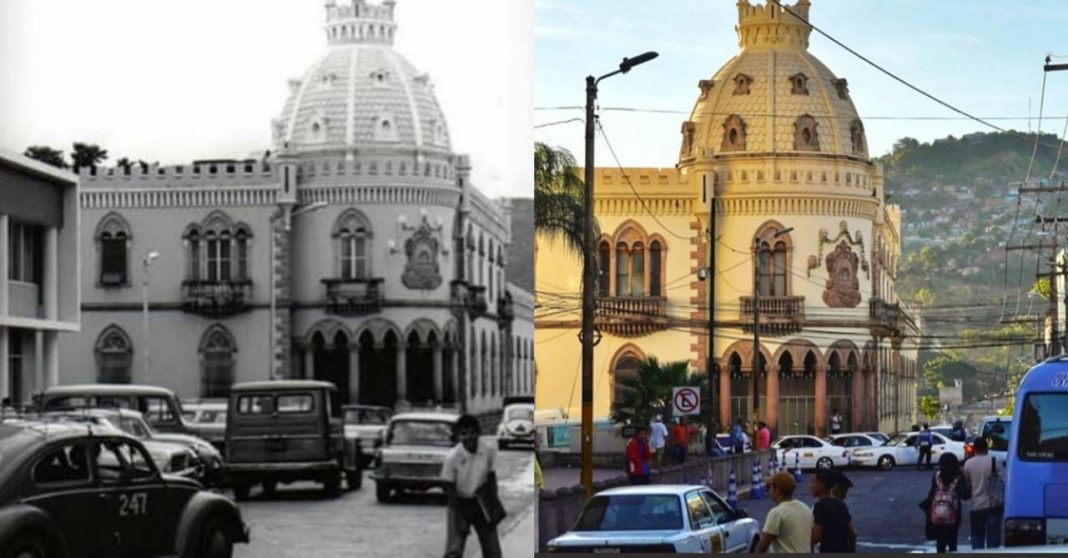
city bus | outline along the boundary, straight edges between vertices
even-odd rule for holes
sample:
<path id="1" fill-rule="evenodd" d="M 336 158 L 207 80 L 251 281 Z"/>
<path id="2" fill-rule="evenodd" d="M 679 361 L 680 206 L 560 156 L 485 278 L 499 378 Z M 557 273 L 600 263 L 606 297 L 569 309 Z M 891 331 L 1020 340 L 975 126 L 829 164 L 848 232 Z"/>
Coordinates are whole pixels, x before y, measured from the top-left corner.
<path id="1" fill-rule="evenodd" d="M 1017 391 L 1007 458 L 1005 513 L 1005 546 L 1068 544 L 1068 355 L 1052 358 L 1032 368 L 1023 378 Z"/>

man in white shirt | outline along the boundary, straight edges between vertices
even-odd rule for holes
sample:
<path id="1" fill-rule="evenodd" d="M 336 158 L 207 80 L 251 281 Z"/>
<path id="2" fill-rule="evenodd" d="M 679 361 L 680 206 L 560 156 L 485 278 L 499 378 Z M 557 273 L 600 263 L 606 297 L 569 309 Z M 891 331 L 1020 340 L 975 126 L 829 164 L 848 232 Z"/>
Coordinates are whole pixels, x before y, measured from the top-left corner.
<path id="1" fill-rule="evenodd" d="M 662 460 L 668 431 L 662 420 L 662 416 L 658 414 L 650 424 L 650 444 L 653 454 L 653 461 L 658 465 L 662 464 Z"/>
<path id="2" fill-rule="evenodd" d="M 469 415 L 464 415 L 457 421 L 456 430 L 459 443 L 450 450 L 443 465 L 442 474 L 449 483 L 445 489 L 449 498 L 446 558 L 462 558 L 467 537 L 472 526 L 477 531 L 483 558 L 501 558 L 501 551 L 496 522 L 491 522 L 476 496 L 476 492 L 487 483 L 491 483 L 490 491 L 496 500 L 497 484 L 495 465 L 497 447 L 494 442 L 480 439 L 480 427 L 477 419 Z"/>
<path id="3" fill-rule="evenodd" d="M 996 473 L 1004 484 L 1005 472 L 1002 464 L 996 464 L 996 460 L 988 454 L 988 444 L 985 438 L 979 437 L 972 443 L 976 454 L 966 461 L 962 468 L 964 474 L 971 484 L 972 490 L 972 509 L 970 516 L 972 549 L 995 548 L 1000 546 L 1000 542 L 1004 494 L 991 494 L 991 478 Z M 1001 483 L 1001 490 L 1005 487 Z"/>
<path id="4" fill-rule="evenodd" d="M 813 520 L 813 512 L 807 505 L 793 498 L 796 485 L 793 475 L 786 472 L 780 472 L 765 480 L 770 497 L 777 505 L 769 511 L 765 520 L 755 553 L 812 553 L 811 541 Z"/>

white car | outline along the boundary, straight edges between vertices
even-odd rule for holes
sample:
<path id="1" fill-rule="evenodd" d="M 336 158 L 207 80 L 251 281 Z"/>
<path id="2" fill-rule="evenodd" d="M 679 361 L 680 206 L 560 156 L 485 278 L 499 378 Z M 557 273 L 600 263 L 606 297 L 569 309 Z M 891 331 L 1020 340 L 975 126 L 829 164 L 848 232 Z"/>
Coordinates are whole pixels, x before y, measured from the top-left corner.
<path id="1" fill-rule="evenodd" d="M 534 442 L 534 403 L 512 403 L 503 409 L 502 416 L 496 432 L 499 449 L 506 449 L 515 444 L 533 446 Z"/>
<path id="2" fill-rule="evenodd" d="M 873 437 L 869 434 L 865 433 L 845 433 L 831 436 L 831 441 L 832 445 L 843 448 L 851 454 L 857 450 L 866 449 L 883 445 L 886 440 Z"/>
<path id="3" fill-rule="evenodd" d="M 550 552 L 575 553 L 632 553 L 672 553 L 751 552 L 759 538 L 760 525 L 743 510 L 733 509 L 717 494 L 707 487 L 699 485 L 648 485 L 616 488 L 600 492 L 588 501 L 572 530 L 549 541 L 547 547 Z"/>
<path id="4" fill-rule="evenodd" d="M 828 469 L 834 467 L 844 467 L 849 465 L 849 451 L 842 447 L 834 445 L 826 440 L 814 436 L 804 435 L 784 436 L 773 444 L 772 448 L 776 450 L 777 459 L 786 464 L 787 468 L 793 470 L 799 460 L 801 469 Z"/>
<path id="5" fill-rule="evenodd" d="M 919 453 L 917 446 L 917 432 L 896 435 L 883 445 L 869 449 L 855 449 L 851 457 L 853 466 L 866 467 L 877 467 L 883 470 L 889 470 L 899 465 L 906 466 L 914 466 L 918 463 Z M 965 452 L 964 443 L 953 441 L 938 433 L 932 432 L 933 441 L 931 461 L 932 466 L 936 466 L 942 454 L 947 452 L 955 454 L 960 462 L 964 462 Z"/>

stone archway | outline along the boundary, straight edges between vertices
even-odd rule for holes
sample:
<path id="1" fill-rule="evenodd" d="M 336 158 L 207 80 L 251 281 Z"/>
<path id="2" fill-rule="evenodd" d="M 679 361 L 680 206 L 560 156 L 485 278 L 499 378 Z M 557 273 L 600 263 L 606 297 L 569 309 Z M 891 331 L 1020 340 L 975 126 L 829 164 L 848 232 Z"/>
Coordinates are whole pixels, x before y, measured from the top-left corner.
<path id="1" fill-rule="evenodd" d="M 434 387 L 434 354 L 436 339 L 434 332 L 430 332 L 427 339 L 421 339 L 416 331 L 412 331 L 408 336 L 406 346 L 406 381 L 407 385 L 406 394 L 408 401 L 419 404 L 431 403 L 435 400 Z"/>
<path id="2" fill-rule="evenodd" d="M 333 383 L 338 388 L 331 399 L 333 409 L 338 410 L 341 405 L 350 403 L 350 365 L 349 338 L 345 331 L 337 330 L 331 338 L 327 338 L 321 331 L 313 334 L 311 347 L 313 355 L 314 371 L 314 379 Z"/>
<path id="3" fill-rule="evenodd" d="M 376 340 L 371 331 L 365 330 L 360 335 L 359 340 L 359 395 L 360 403 L 393 408 L 398 399 L 397 379 L 398 363 L 398 356 L 401 349 L 399 339 L 393 330 L 387 330 L 380 340 Z"/>

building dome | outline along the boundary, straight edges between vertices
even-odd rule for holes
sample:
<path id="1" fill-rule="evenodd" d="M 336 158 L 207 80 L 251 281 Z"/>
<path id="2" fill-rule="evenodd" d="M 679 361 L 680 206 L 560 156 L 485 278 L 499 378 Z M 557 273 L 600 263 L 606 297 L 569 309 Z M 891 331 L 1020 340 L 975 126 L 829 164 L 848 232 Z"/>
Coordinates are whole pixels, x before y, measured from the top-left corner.
<path id="1" fill-rule="evenodd" d="M 700 93 L 689 120 L 683 123 L 680 164 L 722 156 L 757 154 L 806 154 L 839 156 L 866 161 L 868 156 L 863 126 L 850 97 L 846 80 L 840 79 L 807 50 L 811 28 L 808 24 L 809 1 L 800 0 L 793 6 L 785 6 L 803 20 L 770 1 L 765 5 L 752 5 L 746 0 L 737 2 L 739 17 L 737 29 L 741 51 L 724 65 L 711 79 L 699 81 Z"/>
<path id="2" fill-rule="evenodd" d="M 273 122 L 273 135 L 276 149 L 286 149 L 301 153 L 341 152 L 350 154 L 358 150 L 392 151 L 447 154 L 451 149 L 445 119 L 435 96 L 428 74 L 418 72 L 407 60 L 392 48 L 396 25 L 393 19 L 395 2 L 387 0 L 378 5 L 358 0 L 342 6 L 328 0 L 326 30 L 329 50 L 305 72 L 302 79 L 289 81 L 290 93 L 279 118 Z"/>

